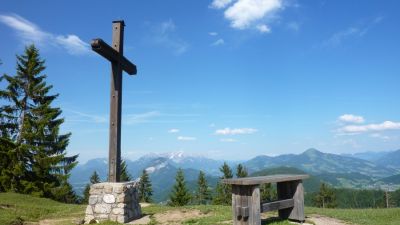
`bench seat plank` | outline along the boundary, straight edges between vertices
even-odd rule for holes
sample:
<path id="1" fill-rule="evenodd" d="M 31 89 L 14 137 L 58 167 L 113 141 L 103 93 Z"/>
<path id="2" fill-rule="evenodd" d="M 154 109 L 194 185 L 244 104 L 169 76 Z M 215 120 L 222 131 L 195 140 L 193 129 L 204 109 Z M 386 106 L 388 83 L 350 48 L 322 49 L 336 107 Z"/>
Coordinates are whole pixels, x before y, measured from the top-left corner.
<path id="1" fill-rule="evenodd" d="M 261 206 L 261 212 L 275 211 L 278 210 L 282 209 L 291 208 L 294 206 L 294 200 L 292 199 L 284 199 L 286 200 L 281 200 L 270 202 L 262 203 Z"/>
<path id="2" fill-rule="evenodd" d="M 237 185 L 257 185 L 267 183 L 273 183 L 291 181 L 297 180 L 301 180 L 309 178 L 309 175 L 304 174 L 298 175 L 293 175 L 287 174 L 289 175 L 272 175 L 268 176 L 250 177 L 240 178 L 224 179 L 223 178 L 222 183 L 226 184 Z"/>

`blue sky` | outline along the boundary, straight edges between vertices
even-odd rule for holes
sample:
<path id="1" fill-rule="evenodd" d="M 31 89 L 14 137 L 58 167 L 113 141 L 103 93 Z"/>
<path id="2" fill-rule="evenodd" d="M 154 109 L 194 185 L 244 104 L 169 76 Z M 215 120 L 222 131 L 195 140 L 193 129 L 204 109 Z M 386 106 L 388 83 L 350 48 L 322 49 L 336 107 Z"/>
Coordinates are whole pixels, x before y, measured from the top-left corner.
<path id="1" fill-rule="evenodd" d="M 313 147 L 325 152 L 340 153 L 395 150 L 400 148 L 400 63 L 400 14 L 400 2 L 394 0 L 380 1 L 317 0 L 313 1 L 283 0 L 123 1 L 117 3 L 103 1 L 14 1 L 2 1 L 0 12 L 0 45 L 1 73 L 15 74 L 15 55 L 21 53 L 26 44 L 35 43 L 46 60 L 48 80 L 54 87 L 53 91 L 61 95 L 54 104 L 61 107 L 66 121 L 62 128 L 64 132 L 73 132 L 68 150 L 70 154 L 79 154 L 82 162 L 94 157 L 106 157 L 108 153 L 108 129 L 110 64 L 88 48 L 91 39 L 99 37 L 111 43 L 111 20 L 125 19 L 125 55 L 139 67 L 137 76 L 123 75 L 123 105 L 122 156 L 133 159 L 151 152 L 181 151 L 221 159 L 247 159 L 260 154 L 273 155 L 301 152 L 308 148 Z"/>

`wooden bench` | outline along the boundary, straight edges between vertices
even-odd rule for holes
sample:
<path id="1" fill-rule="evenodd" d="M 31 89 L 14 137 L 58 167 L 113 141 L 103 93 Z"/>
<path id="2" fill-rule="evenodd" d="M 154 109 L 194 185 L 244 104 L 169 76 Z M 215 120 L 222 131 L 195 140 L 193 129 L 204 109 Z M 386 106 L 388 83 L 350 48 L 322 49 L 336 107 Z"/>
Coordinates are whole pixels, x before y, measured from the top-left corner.
<path id="1" fill-rule="evenodd" d="M 279 217 L 283 219 L 289 219 L 304 222 L 305 218 L 304 211 L 304 188 L 303 190 L 302 180 L 310 177 L 307 175 L 272 175 L 270 176 L 252 177 L 229 179 L 223 179 L 221 183 L 232 185 L 232 202 L 233 224 L 236 225 L 260 225 L 261 223 L 260 213 L 270 211 L 278 210 Z M 260 200 L 260 185 L 265 183 L 277 183 L 277 188 L 278 200 L 273 202 L 268 202 L 262 203 Z"/>

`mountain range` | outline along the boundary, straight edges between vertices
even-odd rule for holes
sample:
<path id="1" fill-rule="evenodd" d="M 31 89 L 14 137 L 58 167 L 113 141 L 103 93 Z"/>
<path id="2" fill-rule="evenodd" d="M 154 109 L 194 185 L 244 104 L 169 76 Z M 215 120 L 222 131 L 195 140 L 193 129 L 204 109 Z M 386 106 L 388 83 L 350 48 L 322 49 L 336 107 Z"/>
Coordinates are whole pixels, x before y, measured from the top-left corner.
<path id="1" fill-rule="evenodd" d="M 227 161 L 228 165 L 234 170 L 237 164 L 241 163 L 248 169 L 249 173 L 253 176 L 282 173 L 307 173 L 313 176 L 305 183 L 306 191 L 315 191 L 318 187 L 320 182 L 326 182 L 336 187 L 357 188 L 380 188 L 381 185 L 391 185 L 400 186 L 399 180 L 400 174 L 400 159 L 400 150 L 379 154 L 366 152 L 352 155 L 344 155 L 324 153 L 315 149 L 309 149 L 300 154 L 286 154 L 273 157 L 264 155 L 258 156 L 246 161 L 239 162 Z M 140 176 L 141 172 L 145 170 L 149 173 L 154 192 L 153 199 L 158 202 L 166 200 L 175 181 L 175 176 L 178 168 L 182 168 L 185 175 L 185 179 L 190 190 L 195 190 L 197 178 L 200 170 L 204 171 L 209 185 L 213 188 L 217 183 L 221 174 L 218 168 L 223 164 L 223 160 L 215 160 L 201 156 L 189 155 L 182 152 L 174 152 L 176 153 L 154 154 L 154 153 L 146 155 L 134 161 L 125 159 L 129 173 L 136 179 Z M 90 160 L 84 164 L 79 164 L 71 173 L 70 181 L 77 193 L 81 193 L 84 187 L 88 182 L 90 176 L 95 170 L 99 175 L 102 181 L 106 180 L 108 166 L 106 158 L 99 158 Z"/>

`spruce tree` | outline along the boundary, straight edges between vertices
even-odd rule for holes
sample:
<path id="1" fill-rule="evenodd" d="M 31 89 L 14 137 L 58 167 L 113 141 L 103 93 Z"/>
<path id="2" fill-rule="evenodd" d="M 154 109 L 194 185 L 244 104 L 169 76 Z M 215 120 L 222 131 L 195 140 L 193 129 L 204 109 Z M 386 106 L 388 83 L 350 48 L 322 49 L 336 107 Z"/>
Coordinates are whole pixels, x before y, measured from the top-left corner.
<path id="1" fill-rule="evenodd" d="M 335 208 L 337 205 L 336 200 L 336 196 L 333 188 L 330 187 L 326 184 L 325 183 L 321 183 L 319 191 L 313 199 L 313 202 L 314 206 L 322 208 Z"/>
<path id="2" fill-rule="evenodd" d="M 202 171 L 200 171 L 199 174 L 197 182 L 197 189 L 195 197 L 198 204 L 207 204 L 211 199 L 211 195 L 207 181 L 205 177 L 205 173 Z"/>
<path id="3" fill-rule="evenodd" d="M 85 187 L 83 194 L 83 198 L 82 203 L 88 204 L 86 203 L 88 203 L 89 195 L 90 197 L 89 191 L 90 193 L 90 188 L 91 184 L 101 183 L 99 182 L 101 182 L 100 178 L 97 173 L 98 172 L 94 171 L 90 178 L 90 184 L 87 184 Z"/>
<path id="4" fill-rule="evenodd" d="M 176 178 L 176 182 L 173 188 L 172 192 L 170 196 L 170 205 L 173 206 L 183 206 L 188 204 L 191 198 L 190 194 L 186 186 L 183 171 L 180 167 L 177 172 Z"/>
<path id="5" fill-rule="evenodd" d="M 248 175 L 247 169 L 241 164 L 238 164 L 236 173 L 236 177 L 240 178 L 247 177 Z"/>
<path id="6" fill-rule="evenodd" d="M 121 164 L 121 168 L 120 181 L 122 182 L 131 181 L 132 179 L 132 177 L 128 171 L 127 167 L 126 162 L 124 159 Z"/>
<path id="7" fill-rule="evenodd" d="M 266 201 L 273 201 L 277 199 L 277 195 L 276 190 L 271 184 L 272 183 L 269 183 L 265 184 L 261 184 L 260 187 L 260 195 L 261 200 Z"/>
<path id="8" fill-rule="evenodd" d="M 214 198 L 213 200 L 214 204 L 230 205 L 231 203 L 231 186 L 226 184 L 222 184 L 220 181 L 217 185 L 216 189 L 216 193 Z M 220 169 L 223 175 L 221 178 L 222 179 L 228 179 L 233 177 L 232 171 L 231 169 L 225 161 L 223 165 Z"/>
<path id="9" fill-rule="evenodd" d="M 152 202 L 151 196 L 152 198 L 153 192 L 151 182 L 149 178 L 149 176 L 146 170 L 143 170 L 141 177 L 140 177 L 138 193 L 139 191 L 139 198 L 141 202 L 148 202 L 146 203 Z"/>
<path id="10" fill-rule="evenodd" d="M 66 148 L 69 142 L 70 133 L 64 134 L 59 134 L 60 126 L 65 120 L 60 117 L 62 110 L 51 106 L 58 94 L 50 95 L 52 85 L 46 84 L 46 75 L 42 74 L 45 69 L 44 61 L 40 58 L 38 50 L 32 45 L 25 48 L 24 54 L 17 56 L 17 73 L 13 76 L 6 75 L 1 76 L 0 80 L 7 83 L 5 89 L 0 91 L 0 98 L 6 102 L 0 108 L 0 150 L 1 157 L 5 156 L 8 160 L 0 174 L 0 183 L 3 190 L 32 194 L 43 197 L 47 197 L 61 201 L 73 202 L 77 199 L 68 182 L 68 178 L 71 170 L 77 164 L 76 160 L 78 155 L 67 157 Z"/>

